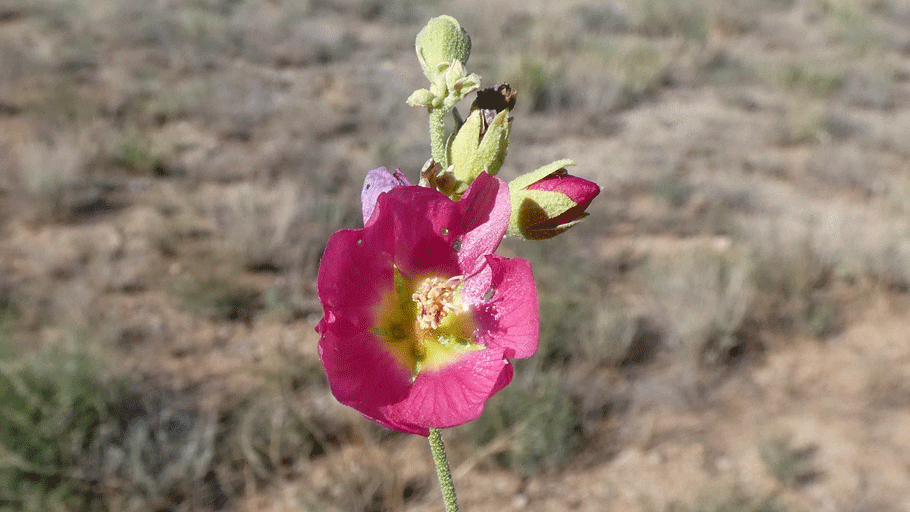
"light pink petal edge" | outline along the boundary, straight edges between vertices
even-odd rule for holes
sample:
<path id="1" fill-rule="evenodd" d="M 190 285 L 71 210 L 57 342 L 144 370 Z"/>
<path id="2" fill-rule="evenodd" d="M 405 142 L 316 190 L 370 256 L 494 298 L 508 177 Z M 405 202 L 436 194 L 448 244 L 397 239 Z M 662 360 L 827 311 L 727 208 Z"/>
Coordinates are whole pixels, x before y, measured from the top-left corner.
<path id="1" fill-rule="evenodd" d="M 368 172 L 363 185 L 361 196 L 361 202 L 363 221 L 365 226 L 369 224 L 369 221 L 376 206 L 379 195 L 400 186 L 407 186 L 411 185 L 406 176 L 398 168 L 393 172 L 385 167 L 379 167 Z"/>
<path id="2" fill-rule="evenodd" d="M 459 265 L 467 276 L 479 270 L 484 263 L 483 256 L 494 252 L 501 242 L 508 228 L 511 211 L 509 188 L 505 182 L 483 171 L 457 203 L 462 214 L 462 220 L 459 256 Z"/>

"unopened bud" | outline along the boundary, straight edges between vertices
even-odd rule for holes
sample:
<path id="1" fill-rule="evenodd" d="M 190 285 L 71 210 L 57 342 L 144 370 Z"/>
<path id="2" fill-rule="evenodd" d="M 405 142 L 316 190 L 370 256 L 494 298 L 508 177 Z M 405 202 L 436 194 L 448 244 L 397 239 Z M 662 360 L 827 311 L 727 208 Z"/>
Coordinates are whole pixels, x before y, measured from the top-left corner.
<path id="1" fill-rule="evenodd" d="M 435 82 L 440 74 L 444 72 L 455 60 L 466 65 L 471 49 L 471 41 L 466 31 L 461 28 L 457 20 L 451 16 L 443 15 L 431 19 L 427 24 L 418 34 L 416 40 L 416 52 L 422 68 L 425 75 L 431 83 Z"/>
<path id="2" fill-rule="evenodd" d="M 551 238 L 565 231 L 587 216 L 586 209 L 601 190 L 596 183 L 567 174 L 566 167 L 575 163 L 570 160 L 560 160 L 517 178 L 509 184 L 512 209 L 508 235 L 534 240 L 541 240 Z"/>

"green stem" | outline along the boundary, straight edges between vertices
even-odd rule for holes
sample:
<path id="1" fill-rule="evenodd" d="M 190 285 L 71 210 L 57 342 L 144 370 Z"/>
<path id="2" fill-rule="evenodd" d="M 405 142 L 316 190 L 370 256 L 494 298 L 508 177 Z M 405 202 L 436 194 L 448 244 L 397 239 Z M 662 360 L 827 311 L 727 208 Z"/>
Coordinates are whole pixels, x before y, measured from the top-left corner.
<path id="1" fill-rule="evenodd" d="M 433 159 L 444 169 L 448 168 L 448 163 L 445 148 L 444 123 L 444 119 L 446 111 L 442 108 L 431 108 L 429 111 L 429 127 L 431 143 L 431 150 Z"/>
<path id="2" fill-rule="evenodd" d="M 440 430 L 436 428 L 429 428 L 429 440 L 437 474 L 440 484 L 446 512 L 458 512 L 458 507 L 454 485 L 448 463 Z"/>

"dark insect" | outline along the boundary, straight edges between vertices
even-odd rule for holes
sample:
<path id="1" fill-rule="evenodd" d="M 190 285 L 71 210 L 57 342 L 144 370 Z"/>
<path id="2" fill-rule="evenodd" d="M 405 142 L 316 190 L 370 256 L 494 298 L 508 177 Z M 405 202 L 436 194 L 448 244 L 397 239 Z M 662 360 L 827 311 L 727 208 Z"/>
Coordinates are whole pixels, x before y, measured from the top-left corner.
<path id="1" fill-rule="evenodd" d="M 517 92 L 511 86 L 506 83 L 501 83 L 493 87 L 483 89 L 477 92 L 477 97 L 471 107 L 471 111 L 478 109 L 482 111 L 483 125 L 480 133 L 485 133 L 488 126 L 499 113 L 504 110 L 511 110 L 515 107 Z"/>

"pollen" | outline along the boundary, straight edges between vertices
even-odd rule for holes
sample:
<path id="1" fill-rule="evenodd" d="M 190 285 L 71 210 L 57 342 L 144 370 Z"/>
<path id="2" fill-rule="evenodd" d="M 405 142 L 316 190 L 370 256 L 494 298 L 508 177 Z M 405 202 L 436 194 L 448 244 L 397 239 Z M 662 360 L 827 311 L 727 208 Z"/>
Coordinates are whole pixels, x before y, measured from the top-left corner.
<path id="1" fill-rule="evenodd" d="M 475 326 L 469 305 L 462 303 L 460 291 L 464 281 L 464 276 L 451 277 L 425 276 L 410 278 L 404 276 L 395 266 L 393 286 L 385 291 L 375 307 L 373 325 L 368 329 L 396 361 L 413 376 L 425 370 L 435 370 L 453 362 L 465 351 L 480 350 L 483 346 L 475 343 L 473 336 Z"/>
<path id="2" fill-rule="evenodd" d="M 448 315 L 457 311 L 455 303 L 455 291 L 462 279 L 462 275 L 447 279 L 432 277 L 424 280 L 413 294 L 412 299 L 417 307 L 416 326 L 422 330 L 436 330 Z"/>

